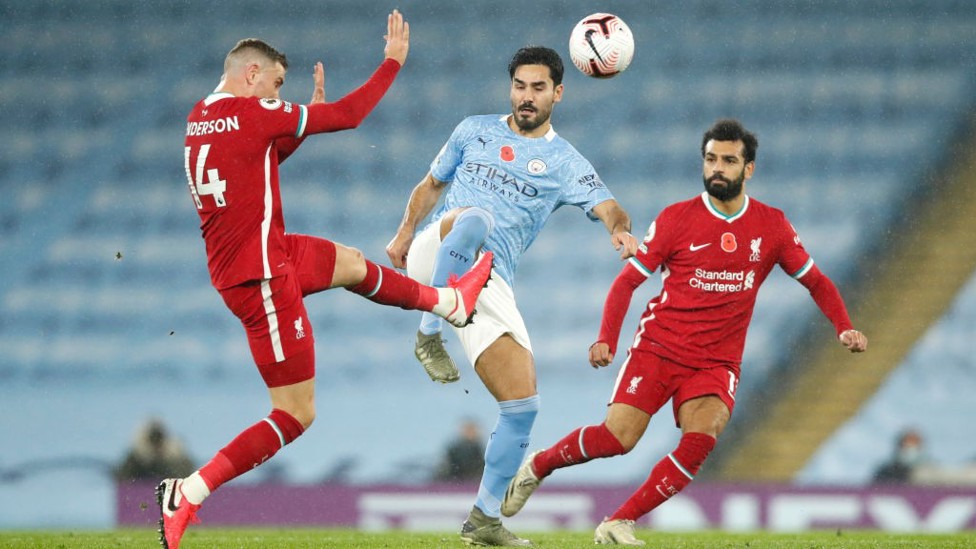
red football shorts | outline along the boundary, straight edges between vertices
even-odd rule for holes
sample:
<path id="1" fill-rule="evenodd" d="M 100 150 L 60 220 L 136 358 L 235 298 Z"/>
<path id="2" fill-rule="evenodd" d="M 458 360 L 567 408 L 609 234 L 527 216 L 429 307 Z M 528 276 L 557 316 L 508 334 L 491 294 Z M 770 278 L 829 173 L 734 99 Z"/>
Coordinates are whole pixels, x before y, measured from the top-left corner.
<path id="1" fill-rule="evenodd" d="M 731 415 L 735 402 L 735 392 L 738 382 L 737 373 L 730 368 L 722 366 L 700 369 L 687 367 L 650 352 L 630 348 L 629 355 L 618 375 L 611 402 L 627 404 L 653 415 L 671 398 L 676 426 L 678 422 L 678 410 L 683 403 L 694 398 L 710 395 L 718 396 L 727 406 Z"/>
<path id="2" fill-rule="evenodd" d="M 324 239 L 302 235 L 286 235 L 292 268 L 282 275 L 270 279 L 251 281 L 219 291 L 227 307 L 241 320 L 246 333 L 251 352 L 259 371 L 268 387 L 280 387 L 314 378 L 314 336 L 302 298 L 306 295 L 328 289 L 331 283 L 336 259 L 336 244 Z"/>

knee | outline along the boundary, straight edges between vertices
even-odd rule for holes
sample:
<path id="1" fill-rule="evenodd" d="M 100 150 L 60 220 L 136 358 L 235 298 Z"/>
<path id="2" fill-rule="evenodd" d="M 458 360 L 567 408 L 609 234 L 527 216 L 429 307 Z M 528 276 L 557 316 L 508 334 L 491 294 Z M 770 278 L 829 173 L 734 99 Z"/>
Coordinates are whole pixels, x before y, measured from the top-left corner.
<path id="1" fill-rule="evenodd" d="M 358 275 L 365 277 L 366 271 L 366 266 L 365 257 L 362 251 L 356 248 L 348 248 L 347 263 L 351 270 Z"/>
<path id="2" fill-rule="evenodd" d="M 345 247 L 337 254 L 336 277 L 343 286 L 354 285 L 358 284 L 366 278 L 367 274 L 367 266 L 364 254 L 358 248 Z"/>
<path id="3" fill-rule="evenodd" d="M 619 442 L 620 442 L 623 449 L 623 454 L 626 454 L 633 450 L 639 440 L 639 437 L 628 436 L 622 437 L 617 436 Z"/>
<path id="4" fill-rule="evenodd" d="M 311 406 L 294 416 L 302 425 L 304 430 L 309 429 L 315 419 L 315 411 L 314 406 Z"/>
<path id="5" fill-rule="evenodd" d="M 314 402 L 310 402 L 305 404 L 286 406 L 288 407 L 280 407 L 301 424 L 304 430 L 306 430 L 311 426 L 315 419 L 316 413 Z"/>
<path id="6" fill-rule="evenodd" d="M 478 231 L 482 232 L 486 235 L 494 228 L 494 219 L 493 214 L 489 211 L 479 207 L 474 206 L 466 209 L 459 214 L 455 223 L 455 228 L 460 222 L 472 226 L 472 231 Z"/>
<path id="7" fill-rule="evenodd" d="M 441 230 L 441 241 L 453 240 L 460 244 L 480 247 L 494 227 L 494 218 L 492 213 L 480 207 L 469 207 L 461 209 L 456 209 L 442 219 Z"/>
<path id="8" fill-rule="evenodd" d="M 607 429 L 618 441 L 623 449 L 623 454 L 629 453 L 638 443 L 643 433 L 641 430 L 634 429 L 627 425 L 622 425 L 615 423 L 607 423 Z"/>

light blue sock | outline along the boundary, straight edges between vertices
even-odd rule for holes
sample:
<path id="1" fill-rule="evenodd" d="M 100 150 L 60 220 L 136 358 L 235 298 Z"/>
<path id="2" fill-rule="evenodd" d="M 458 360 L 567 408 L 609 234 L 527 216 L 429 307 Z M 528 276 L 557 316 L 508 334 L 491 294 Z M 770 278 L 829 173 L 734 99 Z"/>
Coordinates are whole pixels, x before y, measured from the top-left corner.
<path id="1" fill-rule="evenodd" d="M 508 486 L 528 452 L 531 430 L 540 406 L 539 394 L 523 399 L 499 402 L 500 411 L 496 425 L 487 445 L 485 455 L 485 467 L 475 505 L 489 517 L 500 517 L 500 505 Z"/>
<path id="2" fill-rule="evenodd" d="M 445 287 L 451 274 L 460 276 L 467 272 L 475 261 L 478 249 L 484 242 L 493 227 L 494 221 L 491 213 L 481 208 L 471 207 L 460 213 L 456 218 L 452 229 L 444 238 L 436 256 L 430 286 Z M 420 331 L 427 336 L 440 333 L 442 329 L 442 318 L 426 311 L 421 318 Z"/>

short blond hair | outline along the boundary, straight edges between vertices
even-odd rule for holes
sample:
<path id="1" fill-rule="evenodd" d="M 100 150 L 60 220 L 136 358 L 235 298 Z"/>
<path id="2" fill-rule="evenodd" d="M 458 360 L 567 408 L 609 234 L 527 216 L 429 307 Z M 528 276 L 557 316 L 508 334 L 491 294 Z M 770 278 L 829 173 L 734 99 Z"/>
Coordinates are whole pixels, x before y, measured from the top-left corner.
<path id="1" fill-rule="evenodd" d="M 273 63 L 280 63 L 286 71 L 288 68 L 288 62 L 286 56 L 262 40 L 255 38 L 247 38 L 239 41 L 228 53 L 225 59 L 224 70 L 228 70 L 231 64 L 234 60 L 252 52 L 257 54 Z"/>

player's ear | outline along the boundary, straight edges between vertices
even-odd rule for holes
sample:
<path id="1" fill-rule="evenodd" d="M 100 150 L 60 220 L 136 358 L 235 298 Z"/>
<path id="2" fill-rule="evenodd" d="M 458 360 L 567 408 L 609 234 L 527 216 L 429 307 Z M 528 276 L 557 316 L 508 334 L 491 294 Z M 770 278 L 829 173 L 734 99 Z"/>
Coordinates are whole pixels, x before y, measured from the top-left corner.
<path id="1" fill-rule="evenodd" d="M 245 79 L 248 85 L 252 85 L 257 78 L 261 70 L 260 64 L 251 62 L 253 63 L 247 63 L 244 68 L 244 73 Z"/>
<path id="2" fill-rule="evenodd" d="M 744 170 L 744 180 L 748 180 L 753 176 L 755 168 L 755 161 L 750 161 L 745 165 Z"/>
<path id="3" fill-rule="evenodd" d="M 561 101 L 562 96 L 564 88 L 564 84 L 560 84 L 554 87 L 554 103 L 557 103 Z"/>

